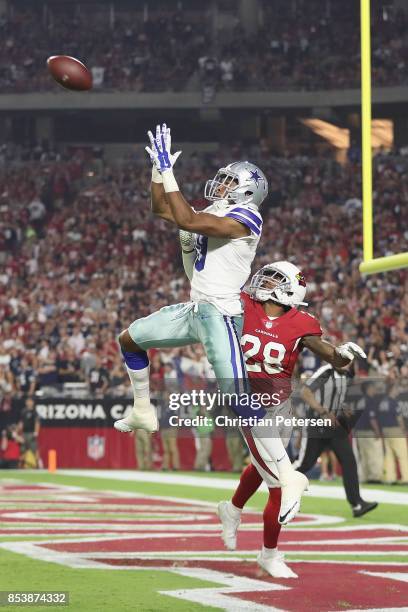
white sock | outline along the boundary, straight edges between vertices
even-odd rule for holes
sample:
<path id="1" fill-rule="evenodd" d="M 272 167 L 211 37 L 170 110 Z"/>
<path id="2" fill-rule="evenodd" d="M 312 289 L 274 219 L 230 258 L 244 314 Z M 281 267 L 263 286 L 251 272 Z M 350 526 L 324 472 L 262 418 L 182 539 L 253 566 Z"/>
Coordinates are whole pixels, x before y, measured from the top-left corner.
<path id="1" fill-rule="evenodd" d="M 278 550 L 278 548 L 277 547 L 272 549 L 268 548 L 267 549 L 264 545 L 262 548 L 262 556 L 266 558 L 270 558 L 275 556 Z"/>
<path id="2" fill-rule="evenodd" d="M 242 511 L 243 510 L 237 507 L 230 501 L 228 505 L 228 510 L 233 518 L 240 518 Z"/>
<path id="3" fill-rule="evenodd" d="M 149 366 L 142 369 L 137 370 L 133 370 L 126 366 L 127 371 L 132 385 L 134 397 L 134 409 L 150 407 L 150 396 L 149 373 Z"/>

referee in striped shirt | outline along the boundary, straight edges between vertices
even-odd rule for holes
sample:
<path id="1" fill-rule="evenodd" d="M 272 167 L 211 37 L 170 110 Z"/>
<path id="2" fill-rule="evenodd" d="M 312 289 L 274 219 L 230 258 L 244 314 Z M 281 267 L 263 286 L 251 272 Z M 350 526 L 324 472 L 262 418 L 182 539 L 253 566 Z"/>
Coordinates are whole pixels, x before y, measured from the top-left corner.
<path id="1" fill-rule="evenodd" d="M 302 398 L 309 407 L 309 418 L 323 417 L 331 419 L 332 425 L 327 427 L 309 427 L 306 436 L 302 440 L 299 457 L 294 466 L 299 472 L 306 473 L 312 468 L 323 451 L 328 449 L 333 450 L 342 468 L 343 478 L 343 483 L 347 499 L 352 508 L 354 517 L 359 517 L 376 508 L 378 504 L 374 502 L 367 502 L 362 499 L 360 493 L 356 461 L 349 438 L 350 424 L 344 423 L 344 415 L 348 412 L 343 410 L 348 384 L 352 376 L 347 369 L 337 370 L 332 365 L 328 364 L 318 369 L 308 380 L 301 392 Z"/>

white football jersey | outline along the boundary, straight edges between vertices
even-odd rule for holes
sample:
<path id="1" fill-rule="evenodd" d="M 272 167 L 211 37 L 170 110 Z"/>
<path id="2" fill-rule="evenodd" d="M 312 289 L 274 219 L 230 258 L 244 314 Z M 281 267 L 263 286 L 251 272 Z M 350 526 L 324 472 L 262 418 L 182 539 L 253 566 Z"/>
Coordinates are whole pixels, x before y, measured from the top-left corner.
<path id="1" fill-rule="evenodd" d="M 235 219 L 248 227 L 251 231 L 250 235 L 235 239 L 208 237 L 197 234 L 196 241 L 196 256 L 191 283 L 191 300 L 197 302 L 208 302 L 214 304 L 221 313 L 231 316 L 239 315 L 243 311 L 240 299 L 240 293 L 251 272 L 251 265 L 256 253 L 262 230 L 262 218 L 257 208 L 249 205 L 241 205 L 225 206 L 221 200 L 207 207 L 204 211 L 220 217 L 229 217 Z"/>

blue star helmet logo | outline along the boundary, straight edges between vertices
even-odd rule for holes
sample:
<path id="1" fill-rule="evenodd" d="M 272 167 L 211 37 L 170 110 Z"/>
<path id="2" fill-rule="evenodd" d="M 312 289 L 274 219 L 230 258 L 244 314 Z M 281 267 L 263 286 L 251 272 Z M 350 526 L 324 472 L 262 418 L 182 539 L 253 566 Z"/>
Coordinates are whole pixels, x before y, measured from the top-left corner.
<path id="1" fill-rule="evenodd" d="M 264 180 L 259 174 L 257 170 L 253 171 L 250 171 L 251 179 L 255 181 L 257 187 L 259 186 L 259 182 L 260 180 Z"/>

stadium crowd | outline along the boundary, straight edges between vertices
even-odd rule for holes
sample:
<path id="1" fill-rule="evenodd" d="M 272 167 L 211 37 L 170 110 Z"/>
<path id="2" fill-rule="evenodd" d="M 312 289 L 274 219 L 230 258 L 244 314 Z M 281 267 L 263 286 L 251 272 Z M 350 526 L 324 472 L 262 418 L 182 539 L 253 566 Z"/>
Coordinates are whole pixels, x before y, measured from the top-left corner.
<path id="1" fill-rule="evenodd" d="M 71 11 L 59 13 L 44 23 L 42 16 L 32 12 L 17 12 L 2 21 L 0 31 L 4 43 L 0 52 L 0 84 L 2 91 L 14 91 L 18 92 L 54 90 L 56 86 L 45 69 L 45 63 L 51 48 L 57 53 L 74 56 L 84 61 L 92 72 L 94 89 L 145 91 L 181 90 L 196 68 L 199 57 L 206 45 L 207 28 L 205 24 L 187 20 L 180 11 L 164 10 L 153 15 L 150 19 L 144 20 L 141 13 L 135 10 L 133 15 L 119 18 L 113 23 L 109 24 L 109 6 L 106 4 L 106 19 L 95 23 L 89 28 L 89 15 L 73 15 Z"/>
<path id="2" fill-rule="evenodd" d="M 243 35 L 242 27 L 238 23 L 229 42 L 219 45 L 219 52 L 216 56 L 220 86 L 228 89 L 281 90 L 318 90 L 360 87 L 360 35 L 358 5 L 354 2 L 324 2 L 320 0 L 292 3 L 283 0 L 265 1 L 263 7 L 264 20 L 260 31 L 250 37 L 242 45 Z M 407 37 L 407 21 L 405 12 L 391 9 L 389 3 L 373 3 L 372 16 L 372 81 L 374 86 L 399 85 L 407 84 L 405 69 L 408 54 Z"/>
<path id="3" fill-rule="evenodd" d="M 56 53 L 71 55 L 84 61 L 93 73 L 94 88 L 106 90 L 157 91 L 209 88 L 232 90 L 308 90 L 359 87 L 360 79 L 359 54 L 360 43 L 358 5 L 350 0 L 339 3 L 319 0 L 308 0 L 306 10 L 303 2 L 288 2 L 284 0 L 262 1 L 262 17 L 258 32 L 247 34 L 236 16 L 222 21 L 211 19 L 209 10 L 182 12 L 168 6 L 160 10 L 154 9 L 147 16 L 138 10 L 111 18 L 107 3 L 103 19 L 93 19 L 93 28 L 88 27 L 90 15 L 72 12 L 67 6 L 49 7 L 41 13 L 14 11 L 0 20 L 0 32 L 3 44 L 0 50 L 0 87 L 3 92 L 52 91 L 57 87 L 45 70 L 45 63 L 51 48 Z M 374 86 L 407 85 L 407 19 L 405 13 L 394 9 L 384 2 L 378 2 L 373 6 L 372 76 Z"/>
<path id="4" fill-rule="evenodd" d="M 13 394 L 32 394 L 34 390 L 84 380 L 94 394 L 122 393 L 127 383 L 117 350 L 116 335 L 132 321 L 168 303 L 188 300 L 188 285 L 182 270 L 176 229 L 151 215 L 148 200 L 150 170 L 142 151 L 114 166 L 78 151 L 65 156 L 42 152 L 43 161 L 5 162 L 0 170 L 0 393 L 4 402 Z M 270 194 L 263 208 L 264 222 L 263 236 L 253 269 L 273 260 L 289 258 L 303 269 L 308 280 L 310 309 L 321 321 L 327 337 L 337 342 L 347 338 L 358 342 L 368 351 L 370 368 L 382 374 L 408 374 L 408 276 L 404 270 L 362 279 L 358 269 L 362 248 L 360 171 L 353 162 L 342 167 L 328 158 L 272 158 L 265 146 L 245 152 L 265 171 L 270 180 Z M 404 251 L 408 233 L 403 208 L 408 198 L 408 158 L 398 154 L 378 155 L 374 164 L 375 204 L 375 247 L 377 256 Z M 226 160 L 244 155 L 239 144 L 214 155 L 193 155 L 180 162 L 179 173 L 184 194 L 197 207 L 204 206 L 203 184 Z M 200 347 L 191 347 L 154 357 L 152 367 L 159 377 L 172 378 L 209 373 Z"/>

